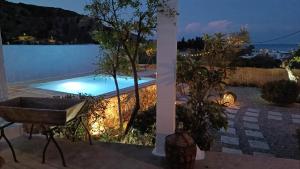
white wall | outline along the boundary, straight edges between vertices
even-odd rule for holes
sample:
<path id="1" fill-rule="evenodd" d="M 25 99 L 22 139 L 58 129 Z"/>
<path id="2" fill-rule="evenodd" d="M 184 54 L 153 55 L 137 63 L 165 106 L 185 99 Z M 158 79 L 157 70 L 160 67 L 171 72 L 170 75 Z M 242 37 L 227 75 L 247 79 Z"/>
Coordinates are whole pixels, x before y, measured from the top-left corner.
<path id="1" fill-rule="evenodd" d="M 95 64 L 98 60 L 99 52 L 99 47 L 96 45 L 3 45 L 4 55 L 4 59 L 6 71 L 7 79 L 9 83 L 13 83 L 27 81 L 31 81 L 41 79 L 45 79 L 53 77 L 58 77 L 70 75 L 79 74 L 90 72 L 93 72 L 97 69 Z"/>

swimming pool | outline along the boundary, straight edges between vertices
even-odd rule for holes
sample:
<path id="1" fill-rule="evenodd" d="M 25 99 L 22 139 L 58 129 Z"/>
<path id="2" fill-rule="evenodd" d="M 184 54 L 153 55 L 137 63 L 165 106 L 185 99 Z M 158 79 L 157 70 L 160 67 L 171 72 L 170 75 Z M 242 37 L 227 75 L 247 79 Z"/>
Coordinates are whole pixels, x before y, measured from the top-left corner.
<path id="1" fill-rule="evenodd" d="M 31 87 L 41 89 L 53 91 L 66 93 L 73 94 L 87 94 L 93 96 L 97 96 L 109 93 L 115 91 L 115 86 L 113 78 L 110 76 L 101 76 L 89 75 L 91 76 L 86 76 L 73 78 L 69 79 L 54 81 L 44 83 L 32 84 L 30 85 Z M 118 79 L 119 89 L 123 89 L 134 86 L 134 81 L 132 77 L 128 77 L 120 76 Z M 139 84 L 143 84 L 155 80 L 151 78 L 142 78 L 140 79 L 139 80 Z"/>

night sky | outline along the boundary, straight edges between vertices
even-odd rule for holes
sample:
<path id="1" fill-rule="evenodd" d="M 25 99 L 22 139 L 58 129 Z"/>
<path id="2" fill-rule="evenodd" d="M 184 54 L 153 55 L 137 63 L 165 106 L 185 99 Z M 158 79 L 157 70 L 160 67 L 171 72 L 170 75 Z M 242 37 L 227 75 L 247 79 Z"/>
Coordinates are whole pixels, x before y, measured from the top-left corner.
<path id="1" fill-rule="evenodd" d="M 284 35 L 292 33 L 300 30 L 300 0 L 180 0 L 179 13 L 180 12 L 178 38 L 184 37 L 188 38 L 202 35 L 203 33 L 228 32 L 238 31 L 241 26 L 247 27 L 251 35 L 251 39 L 253 43 L 272 39 Z M 12 2 L 20 2 L 44 6 L 57 7 L 77 12 L 82 14 L 86 14 L 83 9 L 85 5 L 89 3 L 89 0 L 8 0 Z M 273 43 L 300 43 L 300 34 L 284 39 L 272 42 Z"/>

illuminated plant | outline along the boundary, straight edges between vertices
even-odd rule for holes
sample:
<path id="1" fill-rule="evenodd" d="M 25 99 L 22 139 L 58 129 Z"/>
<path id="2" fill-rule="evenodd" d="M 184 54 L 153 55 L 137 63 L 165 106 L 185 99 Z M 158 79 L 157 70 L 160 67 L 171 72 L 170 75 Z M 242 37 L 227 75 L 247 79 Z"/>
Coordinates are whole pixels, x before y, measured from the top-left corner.
<path id="1" fill-rule="evenodd" d="M 69 122 L 64 126 L 60 127 L 58 127 L 55 131 L 56 135 L 58 135 L 61 137 L 69 139 L 73 141 L 78 140 L 86 140 L 87 134 L 85 129 L 85 125 L 88 129 L 91 135 L 97 135 L 101 133 L 102 127 L 102 126 L 97 124 L 105 119 L 105 111 L 107 107 L 108 103 L 105 99 L 96 97 L 89 96 L 87 95 L 81 94 L 78 96 L 72 95 L 68 95 L 62 98 L 63 99 L 76 99 L 85 100 L 86 102 L 85 106 L 83 108 L 80 113 L 81 119 L 79 118 L 74 118 L 76 119 Z"/>
<path id="2" fill-rule="evenodd" d="M 203 150 L 209 150 L 211 146 L 215 136 L 216 131 L 222 128 L 227 128 L 227 120 L 226 116 L 225 111 L 222 104 L 218 102 L 219 98 L 223 95 L 224 91 L 224 84 L 222 81 L 224 76 L 222 71 L 218 70 L 210 70 L 202 65 L 204 64 L 199 57 L 195 56 L 188 56 L 183 59 L 179 59 L 177 69 L 177 79 L 179 83 L 183 83 L 188 85 L 189 89 L 188 94 L 188 101 L 186 106 L 178 109 L 179 113 L 177 112 L 178 119 L 176 120 L 183 122 L 184 129 L 189 132 L 194 139 L 198 146 Z"/>
<path id="3" fill-rule="evenodd" d="M 249 35 L 248 31 L 244 28 L 243 28 L 238 32 L 229 34 L 217 33 L 213 35 L 205 35 L 203 39 L 204 41 L 204 48 L 201 53 L 199 57 L 201 57 L 204 65 L 208 66 L 210 70 L 218 69 L 224 71 L 224 75 L 225 79 L 227 75 L 226 70 L 230 68 L 233 68 L 232 63 L 235 59 L 239 57 L 239 54 L 249 42 Z"/>
<path id="4" fill-rule="evenodd" d="M 162 3 L 158 0 L 92 0 L 90 4 L 85 7 L 93 18 L 99 22 L 99 29 L 94 32 L 94 36 L 97 36 L 98 41 L 103 48 L 109 49 L 115 45 L 120 45 L 120 48 L 129 61 L 131 66 L 131 69 L 134 80 L 135 102 L 134 108 L 126 129 L 125 134 L 129 131 L 140 108 L 140 100 L 137 67 L 137 62 L 138 54 L 145 51 L 145 45 L 148 41 L 147 38 L 153 36 L 155 31 L 157 22 L 157 11 L 163 11 L 171 15 L 178 14 L 169 8 L 165 8 L 166 0 L 161 1 Z"/>
<path id="5" fill-rule="evenodd" d="M 100 57 L 98 64 L 98 68 L 96 72 L 96 74 L 103 75 L 107 75 L 113 77 L 116 89 L 118 105 L 119 123 L 119 128 L 122 133 L 123 131 L 124 121 L 121 103 L 120 92 L 117 76 L 120 75 L 128 75 L 130 72 L 129 66 L 129 62 L 127 58 L 123 56 L 124 54 L 120 48 L 120 46 L 112 46 L 107 50 L 106 51 L 104 47 L 104 52 L 103 56 Z M 96 35 L 95 40 L 97 40 L 97 36 Z"/>

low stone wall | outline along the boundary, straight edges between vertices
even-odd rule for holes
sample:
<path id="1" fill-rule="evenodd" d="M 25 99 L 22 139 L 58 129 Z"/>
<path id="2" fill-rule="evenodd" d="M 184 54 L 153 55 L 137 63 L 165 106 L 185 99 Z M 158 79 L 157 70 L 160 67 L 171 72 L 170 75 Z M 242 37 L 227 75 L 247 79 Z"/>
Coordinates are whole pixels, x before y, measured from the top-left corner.
<path id="1" fill-rule="evenodd" d="M 288 80 L 288 75 L 286 70 L 281 68 L 268 69 L 260 68 L 249 68 L 251 67 L 240 68 L 240 67 L 235 70 L 228 73 L 228 78 L 226 81 L 227 84 L 232 85 L 256 86 L 259 87 L 263 86 L 266 83 L 271 81 L 284 80 Z M 292 71 L 296 74 L 294 75 L 300 76 L 300 70 L 298 69 Z"/>
<path id="2" fill-rule="evenodd" d="M 90 124 L 91 130 L 91 132 L 94 136 L 102 132 L 100 131 L 108 128 L 112 128 L 115 129 L 119 127 L 119 121 L 118 106 L 117 97 L 118 96 L 115 95 L 111 96 L 107 96 L 104 98 L 107 103 L 107 107 L 104 114 L 105 114 L 105 118 L 100 122 L 96 124 Z M 140 104 L 141 108 L 140 111 L 142 111 L 146 110 L 150 107 L 154 106 L 156 103 L 157 98 L 156 89 L 156 83 L 152 83 L 147 85 L 140 87 L 139 91 L 140 97 Z M 121 102 L 122 112 L 124 119 L 124 123 L 125 127 L 131 115 L 131 113 L 134 107 L 135 101 L 134 91 L 132 90 L 128 90 L 130 91 L 123 92 L 121 95 Z"/>

